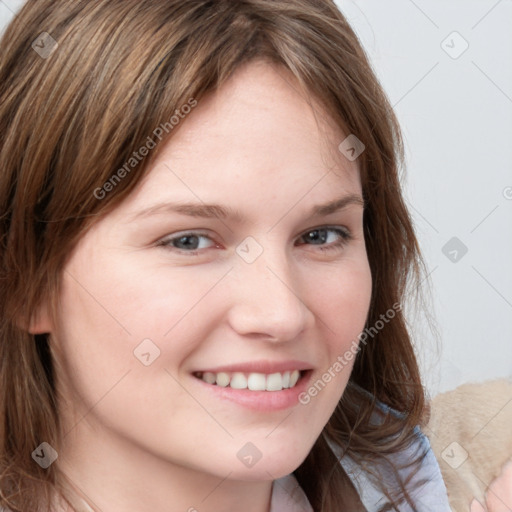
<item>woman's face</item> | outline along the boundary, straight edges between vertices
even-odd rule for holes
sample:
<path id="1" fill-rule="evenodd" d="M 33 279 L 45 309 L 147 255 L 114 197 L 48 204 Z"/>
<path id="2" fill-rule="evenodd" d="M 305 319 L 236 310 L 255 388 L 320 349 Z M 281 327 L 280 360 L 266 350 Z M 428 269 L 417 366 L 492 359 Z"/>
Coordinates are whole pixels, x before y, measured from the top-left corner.
<path id="1" fill-rule="evenodd" d="M 101 445 L 107 442 L 125 458 L 141 453 L 172 465 L 239 480 L 267 480 L 288 474 L 301 464 L 333 412 L 347 384 L 354 360 L 341 367 L 334 363 L 352 347 L 364 327 L 371 295 L 371 276 L 364 242 L 362 195 L 357 162 L 348 161 L 336 148 L 348 136 L 327 123 L 327 117 L 301 96 L 295 83 L 284 70 L 259 62 L 240 69 L 226 86 L 203 100 L 183 121 L 137 189 L 116 210 L 101 219 L 80 241 L 64 269 L 59 318 L 48 328 L 59 365 L 58 386 L 64 398 L 60 406 L 65 429 L 76 443 L 88 443 L 88 451 L 102 458 Z M 317 382 L 317 392 L 307 392 Z M 299 370 L 299 381 L 292 385 Z"/>

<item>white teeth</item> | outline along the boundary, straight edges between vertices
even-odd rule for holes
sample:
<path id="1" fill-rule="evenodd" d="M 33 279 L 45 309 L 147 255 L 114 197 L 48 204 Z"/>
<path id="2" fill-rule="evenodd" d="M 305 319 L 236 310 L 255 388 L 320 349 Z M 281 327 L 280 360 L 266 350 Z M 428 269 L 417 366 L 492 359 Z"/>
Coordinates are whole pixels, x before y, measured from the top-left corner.
<path id="1" fill-rule="evenodd" d="M 222 387 L 230 387 L 234 389 L 248 389 L 252 391 L 279 391 L 294 387 L 297 383 L 300 377 L 300 370 L 294 370 L 281 373 L 276 372 L 272 374 L 254 373 L 245 374 L 241 372 L 235 372 L 231 374 L 224 372 L 220 372 L 216 374 L 211 372 L 206 372 L 196 375 L 209 384 L 216 384 Z"/>
<path id="2" fill-rule="evenodd" d="M 254 391 L 264 391 L 266 388 L 266 375 L 259 373 L 250 373 L 248 379 L 248 389 Z"/>
<path id="3" fill-rule="evenodd" d="M 216 375 L 216 384 L 222 387 L 226 387 L 229 385 L 230 381 L 230 377 L 227 373 L 221 372 Z"/>
<path id="4" fill-rule="evenodd" d="M 231 378 L 230 385 L 231 388 L 238 389 L 247 389 L 247 379 L 243 373 L 234 373 Z"/>
<path id="5" fill-rule="evenodd" d="M 215 384 L 216 380 L 216 376 L 214 373 L 210 372 L 205 372 L 202 377 L 202 379 L 206 382 L 210 384 Z"/>
<path id="6" fill-rule="evenodd" d="M 295 370 L 291 373 L 290 378 L 290 387 L 294 387 L 297 382 L 300 376 L 300 372 L 297 370 Z"/>
<path id="7" fill-rule="evenodd" d="M 282 380 L 282 375 L 279 373 L 275 373 L 267 376 L 266 389 L 268 391 L 279 391 L 283 389 Z"/>

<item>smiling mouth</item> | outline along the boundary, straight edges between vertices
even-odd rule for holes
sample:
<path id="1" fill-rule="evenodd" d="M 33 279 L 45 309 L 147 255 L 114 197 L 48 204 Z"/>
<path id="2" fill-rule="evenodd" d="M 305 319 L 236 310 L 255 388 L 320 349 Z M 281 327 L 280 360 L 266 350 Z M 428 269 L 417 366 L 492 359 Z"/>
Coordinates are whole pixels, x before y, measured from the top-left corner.
<path id="1" fill-rule="evenodd" d="M 269 374 L 253 372 L 249 373 L 241 372 L 220 372 L 216 373 L 210 372 L 198 372 L 192 373 L 195 377 L 211 385 L 241 390 L 258 391 L 279 391 L 294 388 L 309 370 L 292 370 L 294 371 L 278 372 Z"/>

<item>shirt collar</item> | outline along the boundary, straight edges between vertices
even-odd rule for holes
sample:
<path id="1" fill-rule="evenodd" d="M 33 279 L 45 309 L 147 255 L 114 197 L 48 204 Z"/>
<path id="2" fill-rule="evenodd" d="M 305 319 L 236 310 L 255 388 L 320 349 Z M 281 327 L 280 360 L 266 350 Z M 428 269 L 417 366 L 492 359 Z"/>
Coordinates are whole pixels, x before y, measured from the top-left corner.
<path id="1" fill-rule="evenodd" d="M 293 474 L 291 474 L 273 481 L 271 501 L 270 512 L 314 512 L 304 492 Z"/>

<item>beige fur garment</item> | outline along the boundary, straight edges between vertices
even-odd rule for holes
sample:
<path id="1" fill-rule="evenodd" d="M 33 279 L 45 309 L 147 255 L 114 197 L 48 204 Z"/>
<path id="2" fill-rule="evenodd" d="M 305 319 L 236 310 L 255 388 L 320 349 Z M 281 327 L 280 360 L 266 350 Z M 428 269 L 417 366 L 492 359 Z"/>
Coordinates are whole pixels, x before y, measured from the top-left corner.
<path id="1" fill-rule="evenodd" d="M 431 415 L 427 426 L 422 429 L 428 437 L 439 464 L 446 486 L 451 507 L 454 512 L 468 512 L 470 503 L 474 496 L 484 504 L 484 493 L 493 479 L 498 476 L 503 465 L 512 458 L 512 379 L 500 379 L 481 383 L 471 383 L 462 385 L 451 391 L 436 395 L 431 402 Z"/>

